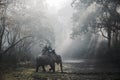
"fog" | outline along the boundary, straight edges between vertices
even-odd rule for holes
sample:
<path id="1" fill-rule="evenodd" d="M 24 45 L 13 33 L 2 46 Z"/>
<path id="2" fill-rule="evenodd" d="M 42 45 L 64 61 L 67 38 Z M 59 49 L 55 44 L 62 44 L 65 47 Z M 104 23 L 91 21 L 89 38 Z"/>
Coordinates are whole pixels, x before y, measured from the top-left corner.
<path id="1" fill-rule="evenodd" d="M 56 51 L 61 54 L 64 54 L 64 50 L 68 47 L 71 41 L 70 36 L 72 26 L 72 22 L 71 17 L 72 17 L 73 9 L 70 4 L 71 4 L 71 1 L 69 0 L 59 0 L 61 1 L 58 0 L 58 2 L 54 1 L 56 2 L 56 5 L 52 4 L 54 5 L 50 8 L 49 9 L 50 12 L 49 13 L 52 11 L 52 14 L 54 18 L 55 16 L 55 21 L 58 21 L 54 23 L 56 24 L 53 23 L 53 29 L 54 27 L 56 41 L 54 42 L 56 43 L 55 46 Z M 51 2 L 49 2 L 48 6 L 51 5 Z"/>
<path id="2" fill-rule="evenodd" d="M 10 79 L 11 80 L 16 79 L 26 80 L 30 79 L 35 80 L 65 80 L 69 79 L 74 80 L 89 80 L 87 79 L 96 80 L 120 80 L 119 76 L 120 66 L 120 0 L 0 0 L 0 80 L 6 80 Z"/>
<path id="3" fill-rule="evenodd" d="M 81 36 L 75 39 L 72 39 L 71 36 L 73 30 L 76 29 L 77 32 L 77 28 L 74 27 L 77 26 L 82 25 L 84 24 L 92 18 L 98 15 L 96 14 L 100 12 L 96 10 L 98 10 L 99 4 L 97 7 L 96 3 L 91 4 L 87 9 L 82 8 L 80 13 L 79 11 L 79 23 L 75 24 L 74 24 L 73 20 L 77 18 L 74 17 L 74 12 L 76 12 L 76 11 L 72 5 L 72 0 L 44 0 L 46 1 L 40 0 L 42 1 L 36 0 L 28 0 L 30 1 L 20 0 L 22 1 L 16 0 L 14 3 L 14 0 L 13 1 L 13 3 L 9 5 L 8 9 L 7 10 L 7 15 L 9 15 L 13 20 L 14 21 L 21 26 L 24 33 L 22 34 L 25 35 L 31 35 L 34 37 L 33 40 L 32 52 L 37 56 L 39 54 L 41 54 L 41 51 L 46 44 L 50 43 L 50 44 L 54 50 L 55 49 L 57 54 L 59 54 L 63 56 L 63 58 L 67 58 L 66 57 L 73 59 L 72 58 L 75 54 L 76 56 L 79 55 L 80 51 L 79 49 L 83 47 L 85 45 L 84 42 L 84 36 Z M 46 39 L 48 43 L 45 42 Z M 88 46 L 88 48 L 86 50 L 90 48 Z M 84 54 L 83 52 L 82 54 Z"/>

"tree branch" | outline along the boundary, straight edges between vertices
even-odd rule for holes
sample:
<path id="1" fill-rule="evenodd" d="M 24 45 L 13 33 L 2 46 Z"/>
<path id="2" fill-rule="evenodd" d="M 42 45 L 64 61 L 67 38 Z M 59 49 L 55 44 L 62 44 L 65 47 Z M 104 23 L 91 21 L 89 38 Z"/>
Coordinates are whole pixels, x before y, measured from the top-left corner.
<path id="1" fill-rule="evenodd" d="M 103 31 L 102 31 L 100 27 L 100 31 L 102 35 L 102 36 L 108 39 L 110 39 L 108 37 L 104 35 Z"/>
<path id="2" fill-rule="evenodd" d="M 73 8 L 73 4 L 77 1 L 75 0 L 73 0 L 73 3 L 72 1 L 71 5 Z"/>
<path id="3" fill-rule="evenodd" d="M 4 55 L 6 53 L 12 48 L 20 42 L 25 39 L 29 37 L 33 37 L 31 36 L 28 36 L 24 37 L 19 40 L 9 47 L 4 51 L 3 50 Z"/>

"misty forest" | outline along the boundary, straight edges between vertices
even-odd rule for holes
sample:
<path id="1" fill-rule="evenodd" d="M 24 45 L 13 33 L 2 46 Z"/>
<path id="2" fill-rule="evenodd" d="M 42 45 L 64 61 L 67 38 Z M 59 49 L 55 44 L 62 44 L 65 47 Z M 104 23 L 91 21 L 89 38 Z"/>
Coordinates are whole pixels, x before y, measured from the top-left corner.
<path id="1" fill-rule="evenodd" d="M 0 0 L 0 80 L 120 80 L 120 22 L 120 0 Z"/>

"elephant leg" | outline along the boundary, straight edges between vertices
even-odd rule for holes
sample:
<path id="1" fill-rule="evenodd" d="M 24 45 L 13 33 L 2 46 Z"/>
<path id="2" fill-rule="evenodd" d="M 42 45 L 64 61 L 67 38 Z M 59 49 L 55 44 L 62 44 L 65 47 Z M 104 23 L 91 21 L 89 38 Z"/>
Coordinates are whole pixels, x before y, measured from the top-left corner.
<path id="1" fill-rule="evenodd" d="M 61 73 L 62 72 L 63 72 L 62 66 L 62 62 L 60 62 Z"/>
<path id="2" fill-rule="evenodd" d="M 53 72 L 55 72 L 55 66 L 53 64 Z"/>
<path id="3" fill-rule="evenodd" d="M 55 64 L 54 63 L 52 64 L 53 72 L 55 72 Z"/>
<path id="4" fill-rule="evenodd" d="M 38 72 L 39 66 L 36 66 L 36 72 Z"/>
<path id="5" fill-rule="evenodd" d="M 50 64 L 50 67 L 52 67 L 48 70 L 53 70 L 54 73 L 55 71 L 55 64 L 53 63 L 54 64 Z"/>
<path id="6" fill-rule="evenodd" d="M 42 66 L 43 70 L 43 72 L 46 72 L 45 68 L 46 67 Z"/>

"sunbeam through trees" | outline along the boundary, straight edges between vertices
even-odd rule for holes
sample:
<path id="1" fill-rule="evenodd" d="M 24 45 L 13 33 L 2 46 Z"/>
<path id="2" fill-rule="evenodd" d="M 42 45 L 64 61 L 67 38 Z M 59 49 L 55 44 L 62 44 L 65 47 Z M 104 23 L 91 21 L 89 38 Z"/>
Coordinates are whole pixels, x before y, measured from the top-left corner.
<path id="1" fill-rule="evenodd" d="M 120 0 L 0 0 L 0 80 L 120 80 L 120 71 Z"/>

